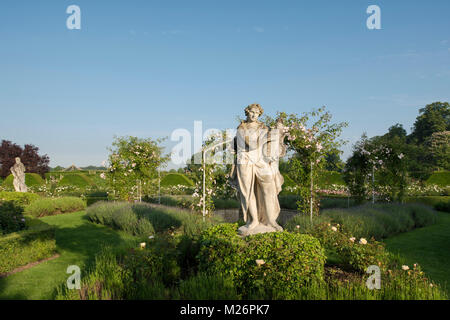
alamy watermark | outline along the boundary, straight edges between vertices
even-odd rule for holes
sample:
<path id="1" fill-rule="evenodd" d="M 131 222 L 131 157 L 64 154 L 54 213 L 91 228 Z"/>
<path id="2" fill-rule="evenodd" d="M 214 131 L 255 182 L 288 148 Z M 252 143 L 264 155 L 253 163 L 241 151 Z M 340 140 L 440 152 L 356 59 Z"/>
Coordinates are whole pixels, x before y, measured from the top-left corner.
<path id="1" fill-rule="evenodd" d="M 81 8 L 77 5 L 74 4 L 67 7 L 66 13 L 71 15 L 66 19 L 66 25 L 69 30 L 81 30 Z M 366 13 L 370 15 L 366 21 L 366 25 L 369 30 L 381 30 L 381 8 L 377 5 L 369 5 L 366 10 Z"/>
<path id="2" fill-rule="evenodd" d="M 377 5 L 371 5 L 367 7 L 366 13 L 371 15 L 367 18 L 366 25 L 369 30 L 375 30 L 373 29 L 380 30 L 381 28 L 381 10 L 379 6 Z"/>
<path id="3" fill-rule="evenodd" d="M 80 30 L 81 28 L 81 10 L 79 6 L 75 5 L 71 5 L 67 7 L 66 12 L 66 13 L 71 15 L 66 19 L 66 25 L 69 30 L 75 30 L 73 29 Z"/>
<path id="4" fill-rule="evenodd" d="M 77 290 L 81 289 L 81 271 L 79 266 L 75 265 L 71 265 L 67 268 L 66 273 L 71 274 L 68 278 L 66 283 L 69 290 L 77 289 Z"/>
<path id="5" fill-rule="evenodd" d="M 366 283 L 367 288 L 371 290 L 376 289 L 378 290 L 381 289 L 381 272 L 380 268 L 376 265 L 371 265 L 367 268 L 366 273 L 371 274 L 367 280 Z"/>

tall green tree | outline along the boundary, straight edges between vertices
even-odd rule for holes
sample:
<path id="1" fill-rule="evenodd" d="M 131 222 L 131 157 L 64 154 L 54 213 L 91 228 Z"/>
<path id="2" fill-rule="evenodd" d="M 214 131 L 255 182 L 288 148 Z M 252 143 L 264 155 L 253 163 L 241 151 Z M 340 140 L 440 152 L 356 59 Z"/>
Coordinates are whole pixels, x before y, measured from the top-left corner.
<path id="1" fill-rule="evenodd" d="M 450 131 L 446 131 L 442 132 L 436 132 L 431 135 L 426 141 L 426 143 L 434 165 L 436 169 L 441 170 L 450 170 Z"/>
<path id="2" fill-rule="evenodd" d="M 412 133 L 410 138 L 414 139 L 418 144 L 424 143 L 427 138 L 431 137 L 432 134 L 436 132 L 450 131 L 450 106 L 448 102 L 435 102 L 430 104 L 419 110 L 420 113 L 416 120 L 414 124 Z"/>

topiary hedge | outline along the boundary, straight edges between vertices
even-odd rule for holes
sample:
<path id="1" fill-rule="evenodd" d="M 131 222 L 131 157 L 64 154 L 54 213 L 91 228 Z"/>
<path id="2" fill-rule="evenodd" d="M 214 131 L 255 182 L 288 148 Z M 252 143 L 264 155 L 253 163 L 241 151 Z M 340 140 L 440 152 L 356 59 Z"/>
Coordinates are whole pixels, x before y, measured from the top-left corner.
<path id="1" fill-rule="evenodd" d="M 427 184 L 432 185 L 437 185 L 442 187 L 446 187 L 450 186 L 450 171 L 441 171 L 437 172 L 434 172 L 426 181 Z"/>
<path id="2" fill-rule="evenodd" d="M 200 240 L 200 251 L 198 255 L 199 265 L 199 270 L 209 274 L 221 274 L 231 277 L 239 293 L 248 298 L 254 295 L 271 299 L 288 299 L 294 297 L 300 287 L 313 283 L 323 283 L 325 256 L 324 251 L 318 240 L 309 235 L 285 232 L 276 232 L 259 234 L 242 238 L 237 235 L 237 224 L 220 224 L 209 229 L 202 233 Z"/>
<path id="3" fill-rule="evenodd" d="M 170 173 L 165 175 L 161 181 L 161 186 L 164 187 L 179 185 L 190 186 L 194 186 L 194 184 L 192 180 L 187 177 L 183 174 L 175 173 Z"/>
<path id="4" fill-rule="evenodd" d="M 68 185 L 75 186 L 80 188 L 84 188 L 88 186 L 92 186 L 94 185 L 93 181 L 89 177 L 82 173 L 63 173 L 63 178 L 59 181 L 58 185 L 60 186 L 64 186 Z"/>
<path id="5" fill-rule="evenodd" d="M 52 227 L 40 221 L 34 223 L 34 226 L 27 230 L 9 234 L 5 236 L 0 236 L 0 274 L 8 273 L 16 268 L 27 264 L 33 262 L 50 257 L 56 253 L 55 229 Z"/>

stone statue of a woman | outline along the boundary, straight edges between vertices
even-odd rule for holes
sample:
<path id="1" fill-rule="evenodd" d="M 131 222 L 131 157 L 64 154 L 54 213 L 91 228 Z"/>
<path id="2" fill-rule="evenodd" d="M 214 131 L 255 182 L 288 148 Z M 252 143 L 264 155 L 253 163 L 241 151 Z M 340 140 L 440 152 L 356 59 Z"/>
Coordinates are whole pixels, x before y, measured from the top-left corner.
<path id="1" fill-rule="evenodd" d="M 16 162 L 13 167 L 9 168 L 14 178 L 13 183 L 16 192 L 28 192 L 27 187 L 25 181 L 25 167 L 18 156 L 15 159 Z"/>
<path id="2" fill-rule="evenodd" d="M 278 121 L 276 126 L 270 129 L 257 119 L 263 114 L 263 110 L 259 104 L 251 104 L 245 110 L 247 119 L 238 126 L 235 143 L 237 156 L 230 176 L 232 184 L 236 186 L 239 192 L 240 199 L 244 220 L 247 224 L 239 229 L 240 234 L 245 235 L 283 230 L 276 221 L 280 212 L 280 208 L 278 200 L 278 194 L 284 181 L 278 169 L 278 163 L 279 157 L 284 155 L 285 149 L 283 144 L 284 132 L 281 128 L 282 123 Z"/>

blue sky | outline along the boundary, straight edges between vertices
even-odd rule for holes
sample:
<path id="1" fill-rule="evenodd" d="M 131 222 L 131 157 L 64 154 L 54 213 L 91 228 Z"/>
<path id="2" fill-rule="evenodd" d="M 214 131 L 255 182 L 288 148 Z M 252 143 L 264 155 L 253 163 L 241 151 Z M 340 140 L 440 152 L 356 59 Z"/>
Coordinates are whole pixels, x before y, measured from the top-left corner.
<path id="1" fill-rule="evenodd" d="M 365 131 L 370 136 L 382 134 L 393 124 L 402 123 L 408 132 L 418 114 L 418 109 L 433 101 L 450 101 L 450 1 L 377 1 L 350 0 L 334 1 L 212 1 L 80 1 L 39 1 L 1 0 L 0 8 L 0 139 L 8 139 L 20 144 L 31 143 L 50 156 L 50 166 L 75 164 L 79 166 L 98 165 L 106 158 L 114 136 L 130 135 L 155 138 L 169 136 L 174 129 L 185 128 L 192 132 L 195 119 L 203 121 L 203 128 L 233 128 L 237 127 L 236 116 L 243 116 L 243 108 L 250 103 L 259 102 L 270 116 L 277 112 L 300 113 L 324 105 L 332 112 L 335 121 L 349 121 L 342 137 L 351 142 L 344 148 L 344 158 L 348 156 L 352 145 Z M 66 25 L 66 7 L 76 3 L 81 9 L 81 30 L 67 30 Z M 366 25 L 366 7 L 374 4 L 381 7 L 381 30 L 367 30 Z M 168 141 L 168 152 L 175 143 Z"/>

